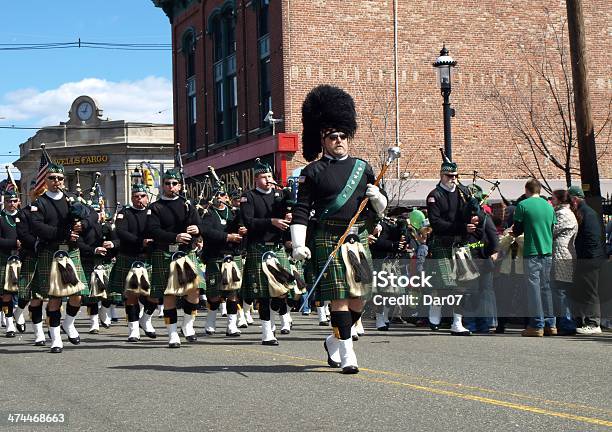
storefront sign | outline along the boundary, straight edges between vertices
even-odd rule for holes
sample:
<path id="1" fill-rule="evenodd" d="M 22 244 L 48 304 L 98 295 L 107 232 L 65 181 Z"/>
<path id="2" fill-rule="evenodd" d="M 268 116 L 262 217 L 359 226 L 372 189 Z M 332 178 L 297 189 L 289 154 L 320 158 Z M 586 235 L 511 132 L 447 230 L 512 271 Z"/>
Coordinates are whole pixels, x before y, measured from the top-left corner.
<path id="1" fill-rule="evenodd" d="M 78 165 L 102 164 L 108 162 L 108 155 L 86 155 L 82 156 L 76 156 L 61 158 L 55 158 L 54 162 L 65 166 Z"/>

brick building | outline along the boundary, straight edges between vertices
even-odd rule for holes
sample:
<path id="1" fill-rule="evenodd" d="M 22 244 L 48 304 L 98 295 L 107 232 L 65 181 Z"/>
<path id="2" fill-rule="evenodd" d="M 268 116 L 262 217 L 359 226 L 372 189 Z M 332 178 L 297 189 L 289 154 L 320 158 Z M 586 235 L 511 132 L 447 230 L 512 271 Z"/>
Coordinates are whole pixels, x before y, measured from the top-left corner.
<path id="1" fill-rule="evenodd" d="M 302 101 L 309 90 L 322 82 L 341 86 L 355 97 L 359 116 L 359 130 L 351 152 L 375 163 L 395 139 L 394 65 L 393 60 L 394 11 L 393 0 L 152 0 L 168 16 L 172 28 L 175 138 L 183 147 L 186 172 L 196 190 L 210 164 L 228 180 L 248 186 L 251 161 L 258 156 L 273 164 L 278 178 L 284 179 L 304 163 L 299 145 Z M 502 180 L 502 190 L 509 198 L 520 194 L 527 175 L 520 162 L 523 156 L 532 167 L 529 147 L 508 131 L 504 118 L 494 106 L 493 90 L 519 104 L 521 92 L 533 85 L 534 92 L 544 94 L 546 83 L 528 68 L 526 61 L 536 64 L 548 54 L 555 74 L 562 72 L 553 53 L 554 26 L 565 18 L 565 2 L 559 1 L 543 7 L 542 2 L 524 0 L 479 2 L 466 0 L 455 2 L 398 1 L 398 64 L 400 136 L 404 157 L 388 173 L 387 184 L 397 202 L 420 201 L 437 181 L 440 158 L 437 148 L 443 145 L 442 100 L 432 64 L 444 42 L 458 63 L 453 80 L 452 104 L 458 113 L 453 120 L 453 157 L 466 174 L 476 170 L 484 177 Z M 612 94 L 612 65 L 600 55 L 612 49 L 608 21 L 612 5 L 602 0 L 585 3 L 590 87 L 596 129 L 604 124 Z M 612 151 L 609 144 L 598 144 L 599 166 L 603 194 L 612 191 Z M 540 158 L 541 167 L 553 187 L 564 186 L 564 174 L 544 157 Z M 276 136 L 265 119 L 270 109 L 281 122 L 276 124 Z M 598 140 L 606 142 L 611 129 L 609 124 Z M 565 32 L 561 39 L 567 43 Z"/>

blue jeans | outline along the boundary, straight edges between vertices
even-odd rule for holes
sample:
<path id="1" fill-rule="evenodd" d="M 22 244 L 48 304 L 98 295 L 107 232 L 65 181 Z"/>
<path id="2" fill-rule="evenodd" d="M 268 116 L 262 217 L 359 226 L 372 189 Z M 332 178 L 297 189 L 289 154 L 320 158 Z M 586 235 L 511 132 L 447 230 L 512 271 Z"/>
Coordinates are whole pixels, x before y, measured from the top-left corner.
<path id="1" fill-rule="evenodd" d="M 553 309 L 553 304 L 552 293 L 550 285 L 550 273 L 552 265 L 552 257 L 540 255 L 538 256 L 530 256 L 524 258 L 524 268 L 527 285 L 527 304 L 530 321 L 529 326 L 533 328 L 542 329 L 545 327 L 555 327 L 556 325 Z"/>
<path id="2" fill-rule="evenodd" d="M 493 286 L 493 272 L 482 272 L 478 280 L 478 287 L 477 298 L 474 303 L 475 307 L 473 311 L 474 317 L 464 316 L 463 321 L 466 328 L 473 332 L 480 332 L 487 333 L 493 325 L 496 314 L 495 297 Z"/>
<path id="3" fill-rule="evenodd" d="M 572 284 L 568 282 L 554 281 L 553 284 L 553 297 L 554 311 L 557 318 L 557 325 L 560 330 L 565 331 L 572 332 L 576 330 L 576 324 L 572 316 L 569 304 L 568 294 Z"/>

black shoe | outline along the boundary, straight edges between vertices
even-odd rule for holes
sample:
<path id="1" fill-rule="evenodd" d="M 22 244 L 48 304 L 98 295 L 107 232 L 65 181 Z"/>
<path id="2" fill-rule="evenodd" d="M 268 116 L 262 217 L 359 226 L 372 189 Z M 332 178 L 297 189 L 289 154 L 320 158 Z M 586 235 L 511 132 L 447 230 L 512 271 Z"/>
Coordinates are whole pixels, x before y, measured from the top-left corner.
<path id="1" fill-rule="evenodd" d="M 99 334 L 99 330 L 97 329 L 92 329 L 91 331 L 90 329 L 88 333 L 93 335 L 98 334 Z"/>
<path id="2" fill-rule="evenodd" d="M 360 371 L 359 370 L 357 366 L 347 366 L 343 368 L 342 369 L 342 374 L 356 374 Z"/>
<path id="3" fill-rule="evenodd" d="M 71 344 L 75 345 L 79 345 L 80 343 L 80 336 L 75 337 L 77 338 L 72 338 L 68 336 L 68 339 Z M 64 330 L 63 325 L 60 325 L 60 327 L 61 331 L 67 335 L 69 334 Z"/>
<path id="4" fill-rule="evenodd" d="M 222 314 L 221 317 L 227 317 L 227 314 Z"/>
<path id="5" fill-rule="evenodd" d="M 148 338 L 155 339 L 157 336 L 155 332 L 149 332 L 145 331 L 145 329 L 139 324 L 140 329 L 142 329 L 145 334 Z"/>
<path id="6" fill-rule="evenodd" d="M 389 329 L 389 327 L 388 326 L 385 326 L 381 327 L 377 327 L 377 330 L 380 331 L 388 331 Z"/>
<path id="7" fill-rule="evenodd" d="M 451 335 L 456 336 L 469 336 L 472 334 L 469 330 L 461 331 L 452 331 L 451 329 Z"/>
<path id="8" fill-rule="evenodd" d="M 261 343 L 262 345 L 271 346 L 278 346 L 279 344 L 278 340 L 274 339 L 272 340 L 266 341 L 262 341 Z"/>
<path id="9" fill-rule="evenodd" d="M 111 318 L 111 322 L 116 322 L 114 323 L 119 322 L 119 318 Z"/>
<path id="10" fill-rule="evenodd" d="M 63 349 L 64 348 L 58 347 L 53 347 L 50 349 L 50 353 L 62 353 Z"/>
<path id="11" fill-rule="evenodd" d="M 229 337 L 239 337 L 241 336 L 241 332 L 237 332 L 233 333 L 226 332 L 226 336 Z"/>
<path id="12" fill-rule="evenodd" d="M 280 332 L 280 333 L 284 335 L 289 334 L 290 334 L 290 330 L 285 329 L 281 329 Z"/>
<path id="13" fill-rule="evenodd" d="M 139 342 L 140 339 L 136 337 L 128 337 L 127 342 L 133 343 L 138 342 Z"/>
<path id="14" fill-rule="evenodd" d="M 359 340 L 359 336 L 357 335 L 353 335 L 351 336 L 353 341 L 357 341 Z"/>
<path id="15" fill-rule="evenodd" d="M 557 335 L 562 336 L 573 336 L 577 334 L 576 331 L 577 330 L 561 330 L 559 329 L 557 333 Z"/>
<path id="16" fill-rule="evenodd" d="M 505 327 L 499 326 L 497 328 L 496 326 L 495 333 L 498 334 L 504 334 L 505 332 Z"/>
<path id="17" fill-rule="evenodd" d="M 17 334 L 13 331 L 8 331 L 5 336 L 8 338 L 14 338 L 16 335 Z"/>
<path id="18" fill-rule="evenodd" d="M 237 327 L 240 328 L 248 328 L 248 324 L 244 323 L 246 324 L 243 324 Z"/>
<path id="19" fill-rule="evenodd" d="M 205 330 L 206 335 L 211 336 L 215 334 L 217 332 L 213 331 Z"/>
<path id="20" fill-rule="evenodd" d="M 194 334 L 195 335 L 185 336 L 186 341 L 190 343 L 198 342 L 197 341 L 197 336 Z"/>
<path id="21" fill-rule="evenodd" d="M 33 346 L 45 346 L 45 341 L 36 341 L 38 342 L 34 342 Z"/>
<path id="22" fill-rule="evenodd" d="M 431 330 L 432 331 L 437 332 L 435 331 L 439 331 L 439 325 L 433 324 L 429 324 L 429 326 Z"/>
<path id="23" fill-rule="evenodd" d="M 172 349 L 179 348 L 180 348 L 181 344 L 177 342 L 175 343 L 169 343 L 168 347 Z"/>
<path id="24" fill-rule="evenodd" d="M 26 325 L 25 323 L 23 324 L 15 324 L 17 329 L 19 333 L 24 333 L 26 330 Z"/>
<path id="25" fill-rule="evenodd" d="M 340 368 L 341 365 L 340 362 L 336 362 L 331 359 L 326 343 L 326 341 L 324 341 L 324 348 L 327 354 L 327 361 L 328 365 L 332 368 Z"/>
<path id="26" fill-rule="evenodd" d="M 325 327 L 329 326 L 329 321 L 319 321 L 319 326 L 327 326 Z"/>
<path id="27" fill-rule="evenodd" d="M 103 322 L 100 322 L 100 326 L 105 327 L 103 328 L 108 329 L 110 328 L 110 324 L 107 324 Z"/>

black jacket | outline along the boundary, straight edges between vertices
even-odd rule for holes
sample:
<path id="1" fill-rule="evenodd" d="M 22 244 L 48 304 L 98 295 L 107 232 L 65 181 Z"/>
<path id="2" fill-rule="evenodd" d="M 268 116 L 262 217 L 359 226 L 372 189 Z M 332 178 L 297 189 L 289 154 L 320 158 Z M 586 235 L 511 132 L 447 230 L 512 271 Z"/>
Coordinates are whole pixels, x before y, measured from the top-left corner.
<path id="1" fill-rule="evenodd" d="M 17 241 L 16 218 L 17 215 L 12 216 L 4 211 L 0 211 L 0 251 L 6 255 L 10 255 L 13 250 L 14 252 L 17 248 Z"/>
<path id="2" fill-rule="evenodd" d="M 256 189 L 252 189 L 243 194 L 241 201 L 241 212 L 243 221 L 248 231 L 248 244 L 259 244 L 267 242 L 282 243 L 285 237 L 284 233 L 279 229 L 272 225 L 271 219 L 274 218 L 284 219 L 287 211 L 286 205 L 281 191 L 273 191 L 267 194 L 261 192 Z"/>
<path id="3" fill-rule="evenodd" d="M 154 248 L 160 250 L 168 251 L 168 246 L 176 243 L 176 236 L 181 233 L 185 233 L 188 226 L 193 225 L 198 227 L 200 234 L 204 231 L 200 218 L 194 206 L 180 196 L 176 199 L 172 200 L 165 200 L 161 199 L 151 204 L 147 213 L 147 230 L 155 241 Z M 180 249 L 184 251 L 188 251 L 192 249 L 191 245 L 180 245 Z"/>
<path id="4" fill-rule="evenodd" d="M 601 228 L 600 220 L 596 212 L 583 200 L 578 207 L 578 213 L 582 216 L 582 220 L 578 228 L 578 232 L 575 241 L 576 254 L 578 259 L 584 259 L 601 258 L 605 257 L 605 251 Z"/>
<path id="5" fill-rule="evenodd" d="M 119 248 L 119 252 L 127 256 L 132 256 L 139 255 L 147 251 L 143 246 L 143 242 L 145 238 L 151 238 L 151 234 L 147 230 L 147 209 L 139 210 L 129 207 L 124 207 L 117 215 L 115 222 L 115 234 L 121 244 L 114 246 Z"/>

